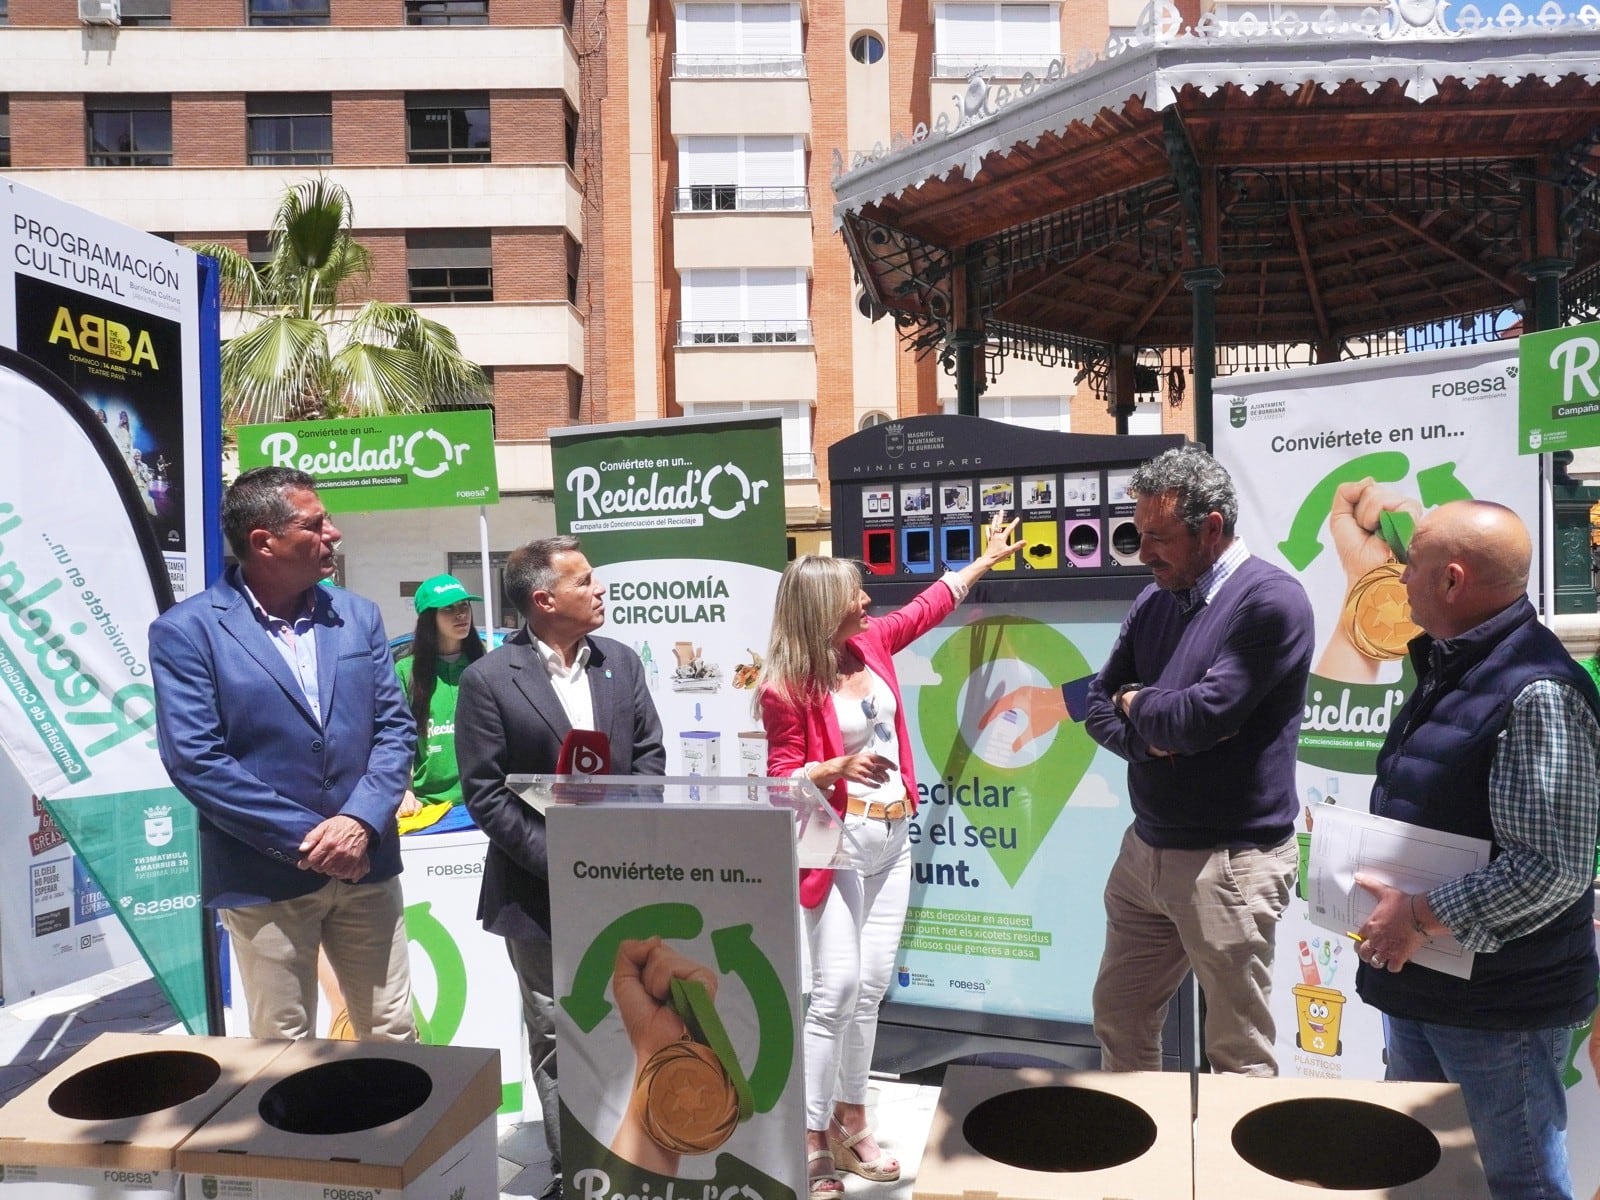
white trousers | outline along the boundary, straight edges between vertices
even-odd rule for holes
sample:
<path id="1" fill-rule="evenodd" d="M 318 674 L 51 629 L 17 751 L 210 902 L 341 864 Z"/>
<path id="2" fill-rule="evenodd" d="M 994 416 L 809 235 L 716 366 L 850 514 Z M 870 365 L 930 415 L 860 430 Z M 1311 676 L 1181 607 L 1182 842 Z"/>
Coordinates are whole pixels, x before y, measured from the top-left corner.
<path id="1" fill-rule="evenodd" d="M 846 828 L 862 849 L 860 871 L 835 871 L 829 893 L 820 906 L 804 911 L 811 966 L 811 991 L 803 1029 L 807 1129 L 826 1130 L 834 1103 L 864 1104 L 877 1030 L 878 1010 L 894 970 L 909 898 L 911 865 L 907 818 L 892 822 L 861 816 L 846 817 Z"/>

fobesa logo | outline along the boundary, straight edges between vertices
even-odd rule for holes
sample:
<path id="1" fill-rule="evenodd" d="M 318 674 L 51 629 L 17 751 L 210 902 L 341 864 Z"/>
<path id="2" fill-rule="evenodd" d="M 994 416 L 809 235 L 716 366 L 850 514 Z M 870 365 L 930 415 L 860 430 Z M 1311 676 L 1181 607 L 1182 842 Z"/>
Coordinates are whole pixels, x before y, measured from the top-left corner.
<path id="1" fill-rule="evenodd" d="M 47 339 L 50 344 L 64 342 L 77 352 L 133 365 L 144 363 L 153 369 L 159 369 L 150 334 L 143 330 L 133 331 L 128 326 L 85 312 L 74 322 L 73 315 L 67 307 L 61 305 L 57 312 Z"/>
<path id="2" fill-rule="evenodd" d="M 702 510 L 710 517 L 720 520 L 730 520 L 742 514 L 747 508 L 759 505 L 761 495 L 770 485 L 770 480 L 752 479 L 734 462 L 713 466 L 708 472 L 692 467 L 678 475 L 664 477 L 659 470 L 652 470 L 647 481 L 641 481 L 635 473 L 628 473 L 622 487 L 602 489 L 600 472 L 592 466 L 580 466 L 569 472 L 565 484 L 576 501 L 578 519 L 635 514 L 687 513 Z M 713 486 L 725 474 L 739 487 L 739 498 L 730 506 L 723 507 L 713 503 Z"/>

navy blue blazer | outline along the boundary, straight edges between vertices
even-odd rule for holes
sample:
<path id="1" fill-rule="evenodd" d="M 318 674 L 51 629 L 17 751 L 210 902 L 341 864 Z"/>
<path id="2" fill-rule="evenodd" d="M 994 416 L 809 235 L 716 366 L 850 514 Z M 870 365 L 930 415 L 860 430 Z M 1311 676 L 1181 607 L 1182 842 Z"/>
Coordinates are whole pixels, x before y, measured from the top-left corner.
<path id="1" fill-rule="evenodd" d="M 401 871 L 396 811 L 411 778 L 415 725 L 398 684 L 379 610 L 371 601 L 344 590 L 312 588 L 321 724 L 313 714 L 295 677 L 252 611 L 234 565 L 211 588 L 176 605 L 152 623 L 149 633 L 160 755 L 174 784 L 198 809 L 203 902 L 211 907 L 239 907 L 307 895 L 327 883 L 329 876 L 297 868 L 300 843 L 313 828 L 334 814 L 353 816 L 374 830 L 367 883 L 391 878 Z"/>

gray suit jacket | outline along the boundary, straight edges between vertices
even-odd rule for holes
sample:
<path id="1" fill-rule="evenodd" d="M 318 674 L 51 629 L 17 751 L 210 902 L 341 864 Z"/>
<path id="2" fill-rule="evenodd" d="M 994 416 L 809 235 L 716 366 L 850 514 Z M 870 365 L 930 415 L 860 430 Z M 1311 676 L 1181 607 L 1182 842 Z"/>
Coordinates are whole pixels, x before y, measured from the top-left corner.
<path id="1" fill-rule="evenodd" d="M 465 805 L 490 840 L 477 913 L 485 929 L 502 936 L 541 939 L 549 938 L 549 878 L 544 817 L 505 787 L 508 774 L 554 773 L 561 745 L 571 728 L 545 668 L 533 649 L 526 626 L 501 647 L 473 663 L 462 676 L 456 712 L 455 740 Z M 597 729 L 609 737 L 612 775 L 663 775 L 666 765 L 660 720 L 647 690 L 641 661 L 630 649 L 613 639 L 590 636 L 587 668 Z"/>

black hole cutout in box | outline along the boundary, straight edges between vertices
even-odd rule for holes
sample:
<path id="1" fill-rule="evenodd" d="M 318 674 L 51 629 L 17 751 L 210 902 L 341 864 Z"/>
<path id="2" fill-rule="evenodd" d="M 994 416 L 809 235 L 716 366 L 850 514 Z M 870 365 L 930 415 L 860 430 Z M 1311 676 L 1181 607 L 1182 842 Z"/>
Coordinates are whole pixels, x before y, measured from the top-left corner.
<path id="1" fill-rule="evenodd" d="M 99 1063 L 69 1077 L 52 1091 L 47 1102 L 53 1112 L 70 1119 L 89 1121 L 116 1120 L 148 1114 L 177 1106 L 208 1091 L 221 1076 L 221 1067 L 214 1059 L 202 1054 L 186 1051 L 156 1051 L 125 1056 Z"/>
<path id="2" fill-rule="evenodd" d="M 1279 1179 L 1331 1190 L 1378 1190 L 1401 1186 L 1426 1176 L 1441 1160 L 1442 1150 L 1435 1136 L 1426 1126 L 1407 1114 L 1369 1102 L 1326 1097 L 1297 1099 L 1270 1104 L 1248 1114 L 1235 1124 L 1231 1140 L 1236 1153 L 1253 1166 Z M 1307 1130 L 1317 1130 L 1316 1137 L 1305 1136 Z"/>
<path id="3" fill-rule="evenodd" d="M 1032 1171 L 1083 1172 L 1108 1169 L 1136 1159 L 1149 1150 L 1156 1140 L 1156 1123 L 1143 1108 L 1120 1096 L 1084 1088 L 1053 1086 L 1021 1089 L 996 1095 L 976 1105 L 963 1121 L 962 1133 L 969 1145 L 980 1154 L 1010 1166 Z"/>
<path id="4" fill-rule="evenodd" d="M 363 1057 L 327 1063 L 290 1075 L 267 1090 L 259 1104 L 259 1115 L 266 1124 L 287 1132 L 306 1135 L 328 1135 L 350 1133 L 377 1127 L 402 1118 L 422 1106 L 431 1094 L 432 1082 L 426 1070 L 407 1062 L 376 1057 Z"/>

